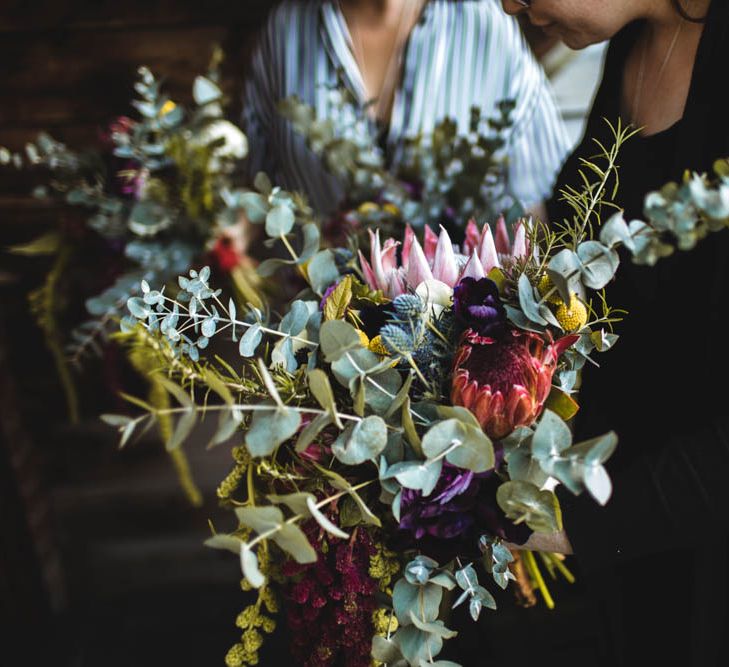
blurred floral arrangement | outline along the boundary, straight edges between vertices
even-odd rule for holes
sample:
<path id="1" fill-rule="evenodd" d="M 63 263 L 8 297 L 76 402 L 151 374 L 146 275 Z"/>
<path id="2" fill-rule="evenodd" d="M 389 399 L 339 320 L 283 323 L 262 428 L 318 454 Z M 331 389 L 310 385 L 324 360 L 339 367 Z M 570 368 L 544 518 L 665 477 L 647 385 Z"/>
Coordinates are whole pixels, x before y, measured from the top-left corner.
<path id="1" fill-rule="evenodd" d="M 242 301 L 260 305 L 253 268 L 246 252 L 247 242 L 239 218 L 238 166 L 247 153 L 247 139 L 240 129 L 225 119 L 219 69 L 223 54 L 215 49 L 208 73 L 195 79 L 192 92 L 194 103 L 189 109 L 171 100 L 164 92 L 161 84 L 147 68 L 141 66 L 134 88 L 139 98 L 131 103 L 138 113 L 137 120 L 122 115 L 111 122 L 98 149 L 78 153 L 44 133 L 26 146 L 24 155 L 0 148 L 0 162 L 40 171 L 48 184 L 37 188 L 34 195 L 84 209 L 83 227 L 62 225 L 30 243 L 10 249 L 23 255 L 56 255 L 55 261 L 43 285 L 30 295 L 32 308 L 53 353 L 66 394 L 72 421 L 77 419 L 79 410 L 74 381 L 68 367 L 80 364 L 91 352 L 100 354 L 111 333 L 116 332 L 130 296 L 138 294 L 141 280 L 164 284 L 197 264 L 213 262 L 219 273 L 226 276 L 233 291 Z M 84 294 L 87 319 L 75 325 L 69 336 L 63 305 L 76 301 Z M 201 501 L 180 451 L 174 456 L 186 489 L 195 503 Z M 148 357 L 138 352 L 128 358 L 142 377 L 149 373 Z M 152 383 L 150 398 L 167 396 Z"/>
<path id="2" fill-rule="evenodd" d="M 274 613 L 285 607 L 294 660 L 306 666 L 387 664 L 396 666 L 451 665 L 437 659 L 445 640 L 457 634 L 446 627 L 445 591 L 456 591 L 453 609 L 466 603 L 472 618 L 497 605 L 485 582 L 504 590 L 512 579 L 526 598 L 538 590 L 548 605 L 553 604 L 537 560 L 552 574 L 571 575 L 557 555 L 509 550 L 508 543 L 524 544 L 532 532 L 554 533 L 562 527 L 555 487 L 560 484 L 575 495 L 586 491 L 604 505 L 612 491 L 604 464 L 617 446 L 617 434 L 610 432 L 574 445 L 568 422 L 579 408 L 575 395 L 581 367 L 616 344 L 613 326 L 621 313 L 608 306 L 603 290 L 620 266 L 619 248 L 636 262 L 648 264 L 729 225 L 729 166 L 717 162 L 717 181 L 696 174 L 646 197 L 646 221 L 626 221 L 613 202 L 617 186 L 617 154 L 631 131 L 617 126 L 614 146 L 584 166 L 583 187 L 563 192 L 576 214 L 554 226 L 523 219 L 511 225 L 501 218 L 493 227 L 468 221 L 460 244 L 454 245 L 447 231 L 404 227 L 398 236 L 383 240 L 379 228 L 369 227 L 362 248 L 354 235 L 344 247 L 324 248 L 320 229 L 302 197 L 274 187 L 263 174 L 239 200 L 252 224 L 262 225 L 271 245 L 280 246 L 284 256 L 266 260 L 258 269 L 264 277 L 292 267 L 308 285 L 277 318 L 253 306 L 241 311 L 211 286 L 208 267 L 179 276 L 176 296 L 143 281 L 122 323 L 134 346 L 156 355 L 159 383 L 178 405 L 163 409 L 135 400 L 144 411 L 138 416 L 106 415 L 104 419 L 120 431 L 122 445 L 161 419 L 177 419 L 166 446 L 179 448 L 203 417 L 218 419 L 211 447 L 243 437 L 233 448 L 234 467 L 218 489 L 218 497 L 235 513 L 236 527 L 231 532 L 214 532 L 207 545 L 232 551 L 241 561 L 244 590 L 257 589 L 257 598 L 236 620 L 243 636 L 225 658 L 230 667 L 257 664 L 264 636 L 275 628 Z M 237 343 L 241 361 L 236 364 L 204 356 L 211 339 L 226 333 Z"/>
<path id="3" fill-rule="evenodd" d="M 499 117 L 484 119 L 481 108 L 473 107 L 468 132 L 459 134 L 456 124 L 447 117 L 436 124 L 433 131 L 407 138 L 390 165 L 381 147 L 376 143 L 366 108 L 360 106 L 344 84 L 340 84 L 329 91 L 333 111 L 327 118 L 317 118 L 315 110 L 294 96 L 279 102 L 278 110 L 305 139 L 308 147 L 319 156 L 326 167 L 341 183 L 347 195 L 339 213 L 324 226 L 327 236 L 341 243 L 347 235 L 375 226 L 400 233 L 406 222 L 421 231 L 426 225 L 441 225 L 461 235 L 469 218 L 494 219 L 500 212 L 509 210 L 509 218 L 516 219 L 522 212 L 520 205 L 510 194 L 508 184 L 508 161 L 504 149 L 506 142 L 503 134 L 512 124 L 513 100 L 504 100 L 497 105 Z"/>

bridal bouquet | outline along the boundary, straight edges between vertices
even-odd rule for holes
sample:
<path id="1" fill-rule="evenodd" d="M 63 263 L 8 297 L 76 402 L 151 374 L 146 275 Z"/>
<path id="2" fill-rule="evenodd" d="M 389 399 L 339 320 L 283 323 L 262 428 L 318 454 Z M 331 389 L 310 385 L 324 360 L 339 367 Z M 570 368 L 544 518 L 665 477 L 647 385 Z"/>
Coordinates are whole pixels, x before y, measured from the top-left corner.
<path id="1" fill-rule="evenodd" d="M 166 446 L 179 448 L 202 418 L 216 416 L 212 447 L 237 439 L 232 449 L 234 465 L 217 492 L 236 517 L 232 530 L 215 530 L 207 544 L 233 552 L 241 561 L 244 589 L 257 591 L 256 600 L 237 617 L 242 637 L 225 658 L 230 667 L 257 663 L 264 635 L 274 630 L 274 613 L 284 608 L 294 657 L 302 665 L 370 665 L 372 660 L 400 667 L 454 664 L 436 659 L 445 641 L 457 634 L 446 626 L 446 599 L 476 619 L 484 608 L 495 609 L 494 587 L 505 589 L 520 565 L 548 601 L 544 581 L 531 551 L 519 559 L 508 545 L 525 543 L 532 532 L 554 533 L 562 528 L 556 485 L 607 503 L 612 487 L 603 465 L 617 446 L 616 433 L 597 434 L 589 441 L 573 444 L 568 422 L 579 408 L 575 394 L 581 367 L 616 344 L 612 326 L 617 316 L 601 292 L 620 266 L 619 247 L 638 262 L 651 264 L 677 247 L 684 249 L 729 223 L 729 182 L 725 163 L 718 164 L 718 184 L 696 175 L 646 198 L 647 221 L 625 221 L 620 212 L 601 220 L 618 148 L 629 132 L 616 128 L 616 147 L 605 154 L 597 182 L 565 193 L 576 211 L 573 219 L 551 227 L 528 220 L 466 225 L 462 241 L 455 245 L 446 230 L 405 228 L 401 236 L 385 239 L 377 228 L 368 230 L 368 247 L 322 248 L 320 231 L 303 199 L 273 186 L 264 176 L 240 200 L 253 224 L 262 224 L 272 244 L 281 244 L 288 257 L 268 260 L 260 269 L 269 277 L 285 265 L 296 270 L 308 286 L 278 317 L 251 305 L 242 309 L 213 286 L 209 268 L 180 275 L 174 290 L 141 282 L 139 296 L 130 297 L 123 327 L 158 360 L 158 381 L 177 406 L 160 409 L 135 399 L 144 412 L 137 416 L 105 415 L 105 420 L 120 430 L 122 443 L 161 419 L 177 418 Z M 236 342 L 240 363 L 205 356 L 211 340 L 226 333 Z M 558 557 L 540 553 L 546 567 L 566 572 Z"/>

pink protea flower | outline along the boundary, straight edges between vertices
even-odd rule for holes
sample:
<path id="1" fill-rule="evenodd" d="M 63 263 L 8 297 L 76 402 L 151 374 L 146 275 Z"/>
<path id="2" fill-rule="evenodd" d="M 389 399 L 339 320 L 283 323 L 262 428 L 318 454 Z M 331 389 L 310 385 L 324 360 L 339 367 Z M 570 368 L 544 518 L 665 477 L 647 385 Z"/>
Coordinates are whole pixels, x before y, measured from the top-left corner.
<path id="1" fill-rule="evenodd" d="M 573 334 L 551 343 L 541 335 L 511 328 L 502 336 L 497 338 L 480 336 L 470 328 L 464 333 L 461 344 L 454 358 L 451 396 L 452 404 L 468 408 L 478 419 L 485 433 L 494 439 L 500 439 L 511 433 L 517 426 L 529 426 L 537 419 L 550 392 L 552 380 L 560 355 L 579 338 Z"/>
<path id="2" fill-rule="evenodd" d="M 438 236 L 427 226 L 422 246 L 411 227 L 407 225 L 402 245 L 401 262 L 398 266 L 397 249 L 399 242 L 389 238 L 382 244 L 378 232 L 369 232 L 371 249 L 369 262 L 360 251 L 359 258 L 365 280 L 372 289 L 380 290 L 391 299 L 411 289 L 415 290 L 423 282 L 435 280 L 453 288 L 463 277 L 470 277 L 477 280 L 485 277 L 493 269 L 526 255 L 528 251 L 525 225 L 521 221 L 514 227 L 514 243 L 512 247 L 504 219 L 497 220 L 495 236 L 487 224 L 480 231 L 472 219 L 468 224 L 462 251 L 452 243 L 448 233 L 442 228 Z"/>

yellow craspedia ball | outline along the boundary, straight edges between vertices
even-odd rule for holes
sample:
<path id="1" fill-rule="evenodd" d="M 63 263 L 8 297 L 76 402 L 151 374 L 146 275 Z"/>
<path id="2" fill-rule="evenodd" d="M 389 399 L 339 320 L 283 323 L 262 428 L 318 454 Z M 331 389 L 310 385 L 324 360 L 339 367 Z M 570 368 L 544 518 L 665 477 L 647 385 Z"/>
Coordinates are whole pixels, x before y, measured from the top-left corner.
<path id="1" fill-rule="evenodd" d="M 176 108 L 176 104 L 170 100 L 167 100 L 162 106 L 159 111 L 159 116 L 164 116 L 166 115 Z"/>
<path id="2" fill-rule="evenodd" d="M 378 335 L 369 341 L 369 350 L 374 353 L 381 356 L 389 356 L 389 352 L 382 339 L 382 335 Z"/>
<path id="3" fill-rule="evenodd" d="M 370 339 L 364 331 L 358 329 L 357 332 L 359 336 L 362 346 L 366 348 L 369 348 L 370 343 Z"/>
<path id="4" fill-rule="evenodd" d="M 395 205 L 391 203 L 385 203 L 381 209 L 388 214 L 393 217 L 400 217 L 401 213 L 399 208 Z"/>
<path id="5" fill-rule="evenodd" d="M 379 212 L 380 208 L 376 203 L 370 202 L 364 202 L 359 206 L 357 210 L 359 214 L 364 216 L 371 215 L 375 213 Z"/>
<path id="6" fill-rule="evenodd" d="M 554 289 L 554 285 L 548 274 L 544 273 L 541 277 L 537 286 L 538 291 L 541 297 L 543 297 Z M 556 288 L 547 299 L 547 303 L 557 304 L 562 303 L 562 301 Z"/>
<path id="7" fill-rule="evenodd" d="M 573 291 L 570 296 L 570 301 L 569 305 L 560 300 L 555 316 L 560 324 L 566 331 L 571 332 L 577 331 L 583 328 L 587 322 L 588 316 L 587 309 L 585 305 L 577 296 Z"/>

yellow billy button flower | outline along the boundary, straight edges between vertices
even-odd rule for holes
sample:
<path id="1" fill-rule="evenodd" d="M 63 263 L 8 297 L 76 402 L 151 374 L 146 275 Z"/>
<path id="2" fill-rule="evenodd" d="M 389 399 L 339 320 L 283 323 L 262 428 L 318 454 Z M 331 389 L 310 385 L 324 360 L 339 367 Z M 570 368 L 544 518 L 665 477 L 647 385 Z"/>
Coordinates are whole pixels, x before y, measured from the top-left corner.
<path id="1" fill-rule="evenodd" d="M 371 215 L 378 212 L 380 209 L 379 205 L 373 202 L 364 202 L 359 206 L 357 210 L 359 214 L 364 216 Z"/>
<path id="2" fill-rule="evenodd" d="M 386 213 L 392 216 L 397 218 L 401 216 L 400 210 L 397 206 L 391 203 L 386 203 L 382 206 L 382 210 Z"/>
<path id="3" fill-rule="evenodd" d="M 578 331 L 586 325 L 588 317 L 586 306 L 577 296 L 573 291 L 570 295 L 570 301 L 569 305 L 560 300 L 555 315 L 556 318 L 565 331 L 570 332 Z"/>
<path id="4" fill-rule="evenodd" d="M 370 344 L 370 340 L 365 332 L 357 328 L 357 332 L 359 336 L 362 346 L 366 348 L 369 348 Z"/>
<path id="5" fill-rule="evenodd" d="M 175 109 L 177 105 L 171 100 L 167 100 L 164 104 L 160 109 L 159 114 L 161 117 L 166 115 Z"/>
<path id="6" fill-rule="evenodd" d="M 544 273 L 542 276 L 537 286 L 538 291 L 541 297 L 546 297 L 544 296 L 551 292 L 553 293 L 547 298 L 547 302 L 555 305 L 563 303 L 559 296 L 559 294 L 548 274 Z"/>
<path id="7" fill-rule="evenodd" d="M 387 348 L 384 344 L 381 335 L 377 335 L 369 341 L 368 349 L 372 352 L 380 356 L 389 356 L 389 352 Z"/>

